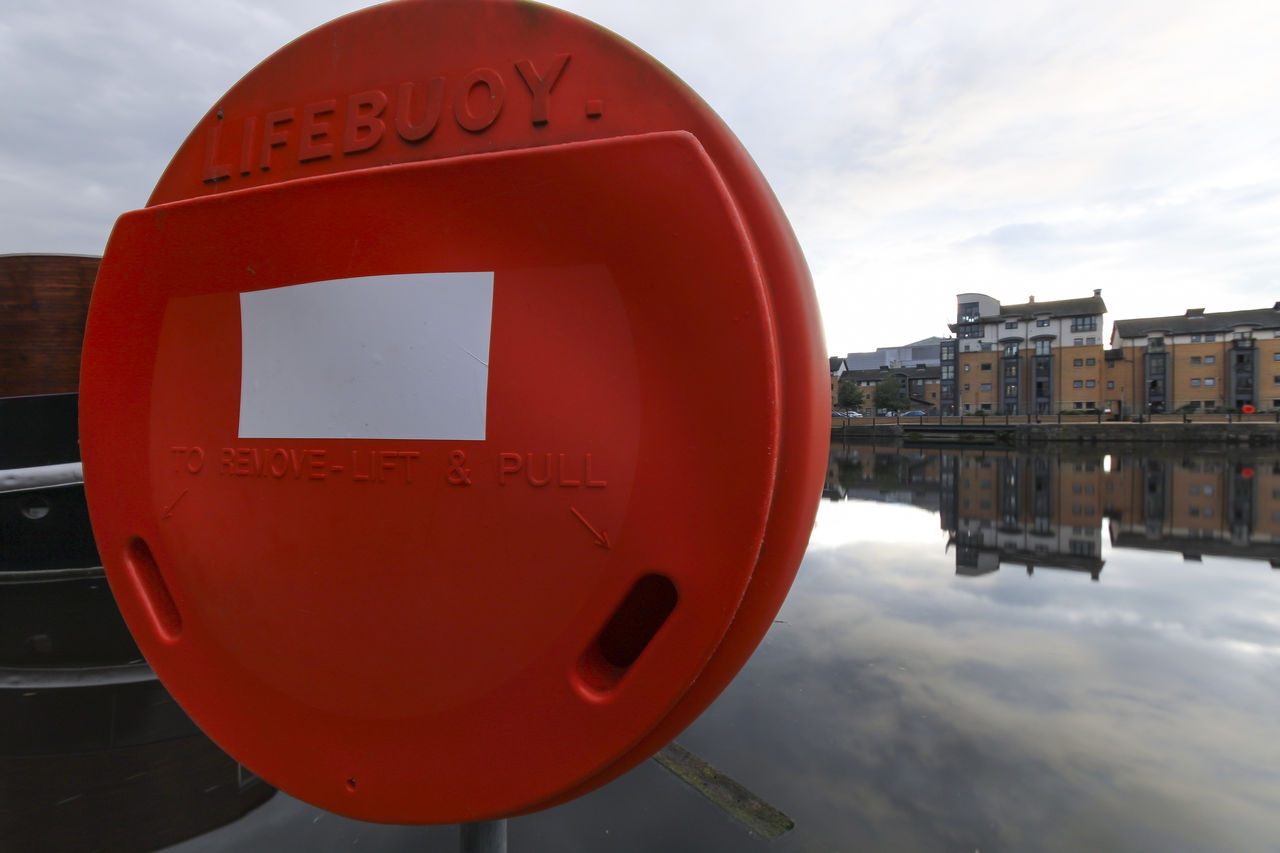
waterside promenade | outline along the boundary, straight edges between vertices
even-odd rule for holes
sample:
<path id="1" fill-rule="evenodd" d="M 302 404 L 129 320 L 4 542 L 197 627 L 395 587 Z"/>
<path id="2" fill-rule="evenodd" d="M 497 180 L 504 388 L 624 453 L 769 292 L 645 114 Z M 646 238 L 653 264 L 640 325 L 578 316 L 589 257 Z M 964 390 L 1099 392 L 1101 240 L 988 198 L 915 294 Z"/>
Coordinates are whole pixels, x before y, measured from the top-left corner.
<path id="1" fill-rule="evenodd" d="M 1041 415 L 935 416 L 859 418 L 832 417 L 832 437 L 901 440 L 911 442 L 1029 444 L 1048 442 L 1136 442 L 1204 444 L 1229 443 L 1257 446 L 1280 446 L 1280 412 L 1249 414 L 1152 415 L 1139 420 L 1112 421 L 1095 415 Z"/>

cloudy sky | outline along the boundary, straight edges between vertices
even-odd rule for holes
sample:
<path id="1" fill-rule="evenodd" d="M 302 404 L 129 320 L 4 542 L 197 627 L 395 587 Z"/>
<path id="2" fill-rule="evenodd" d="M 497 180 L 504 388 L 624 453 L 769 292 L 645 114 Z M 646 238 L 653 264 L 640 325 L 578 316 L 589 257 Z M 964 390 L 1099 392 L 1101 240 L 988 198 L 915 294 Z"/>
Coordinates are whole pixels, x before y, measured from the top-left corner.
<path id="1" fill-rule="evenodd" d="M 806 253 L 821 304 L 830 354 L 899 344 L 945 331 L 959 291 L 978 290 L 1007 303 L 1081 296 L 1101 287 L 1112 319 L 1179 313 L 1191 306 L 1215 311 L 1267 306 L 1280 299 L 1280 66 L 1280 19 L 1273 2 L 1092 0 L 1053 2 L 907 2 L 775 2 L 566 0 L 558 5 L 596 21 L 636 43 L 692 85 L 740 137 L 776 190 Z M 338 0 L 119 0 L 7 0 L 0 24 L 0 253 L 101 253 L 116 215 L 142 206 L 170 156 L 207 108 L 249 68 L 301 33 L 363 4 Z"/>

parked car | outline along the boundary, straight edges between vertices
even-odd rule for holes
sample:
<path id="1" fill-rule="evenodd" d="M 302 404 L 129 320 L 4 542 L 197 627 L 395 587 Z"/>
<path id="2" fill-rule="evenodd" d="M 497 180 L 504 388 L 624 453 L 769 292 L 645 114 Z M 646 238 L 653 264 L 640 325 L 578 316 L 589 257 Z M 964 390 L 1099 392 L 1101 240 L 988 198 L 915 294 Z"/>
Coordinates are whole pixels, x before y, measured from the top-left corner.
<path id="1" fill-rule="evenodd" d="M 925 412 L 921 410 L 911 410 L 903 413 L 903 416 L 914 417 L 921 417 L 925 416 Z"/>

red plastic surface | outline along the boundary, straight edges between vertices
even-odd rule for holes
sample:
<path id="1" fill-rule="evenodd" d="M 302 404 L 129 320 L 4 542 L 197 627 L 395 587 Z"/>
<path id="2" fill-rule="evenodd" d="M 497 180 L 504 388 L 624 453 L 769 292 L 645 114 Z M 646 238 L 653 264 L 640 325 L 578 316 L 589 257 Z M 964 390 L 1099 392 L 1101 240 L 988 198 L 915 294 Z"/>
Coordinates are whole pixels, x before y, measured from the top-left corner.
<path id="1" fill-rule="evenodd" d="M 212 738 L 269 781 L 322 807 L 363 819 L 454 823 L 549 806 L 602 784 L 658 750 L 719 694 L 765 634 L 791 583 L 809 533 L 825 466 L 826 365 L 808 273 L 783 215 L 749 158 L 712 112 L 658 65 L 613 35 L 564 13 L 526 4 L 414 2 L 373 7 L 305 35 L 250 73 L 219 102 L 175 156 L 147 207 L 118 221 L 99 275 L 85 341 L 81 426 L 87 492 L 100 549 L 124 616 L 162 680 Z M 494 291 L 483 440 L 241 438 L 242 377 L 241 294 L 368 275 L 491 271 Z"/>

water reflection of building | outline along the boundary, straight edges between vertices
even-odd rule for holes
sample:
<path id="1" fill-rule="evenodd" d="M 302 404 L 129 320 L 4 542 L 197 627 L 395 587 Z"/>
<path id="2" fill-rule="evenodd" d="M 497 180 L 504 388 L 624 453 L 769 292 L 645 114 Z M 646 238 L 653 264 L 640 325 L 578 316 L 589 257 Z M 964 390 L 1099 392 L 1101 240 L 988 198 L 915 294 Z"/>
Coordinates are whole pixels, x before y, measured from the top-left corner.
<path id="1" fill-rule="evenodd" d="M 891 503 L 905 503 L 936 511 L 940 509 L 940 471 L 941 457 L 935 451 L 886 446 L 860 445 L 833 445 L 823 496 L 830 500 L 857 499 Z"/>
<path id="2" fill-rule="evenodd" d="M 1040 452 L 991 449 L 910 448 L 839 444 L 833 445 L 826 497 L 905 502 L 937 511 L 955 554 L 957 575 L 977 576 L 991 573 L 1006 565 L 1082 572 L 1097 580 L 1102 572 L 1102 519 L 1108 519 L 1111 546 L 1181 552 L 1188 560 L 1208 555 L 1264 560 L 1280 568 L 1280 458 L 1237 450 L 1191 455 L 1161 448 L 1108 454 L 1101 448 L 1062 447 Z"/>
<path id="3" fill-rule="evenodd" d="M 957 574 L 973 576 L 994 572 L 1003 564 L 1023 565 L 1029 574 L 1039 567 L 1087 572 L 1095 581 L 1102 570 L 1099 493 L 1100 461 L 1068 461 L 1047 456 L 1013 453 L 977 453 L 956 451 L 956 517 L 951 540 L 955 548 Z"/>
<path id="4" fill-rule="evenodd" d="M 1141 488 L 1130 514 L 1118 513 L 1111 525 L 1111 541 L 1114 546 L 1179 552 L 1190 561 L 1207 555 L 1267 560 L 1274 567 L 1280 567 L 1280 459 L 1224 456 L 1137 460 L 1133 486 Z"/>

